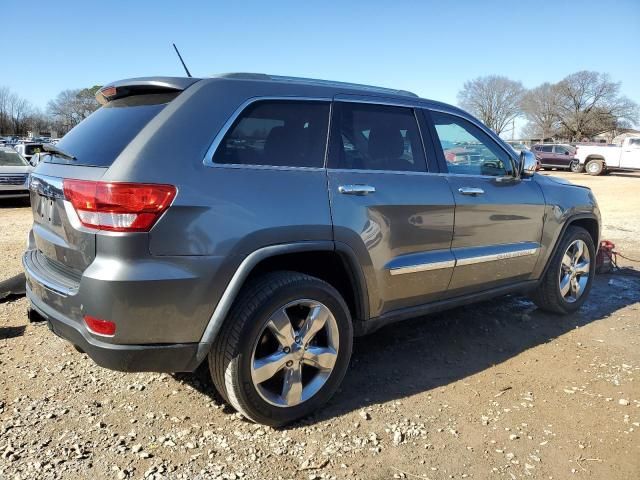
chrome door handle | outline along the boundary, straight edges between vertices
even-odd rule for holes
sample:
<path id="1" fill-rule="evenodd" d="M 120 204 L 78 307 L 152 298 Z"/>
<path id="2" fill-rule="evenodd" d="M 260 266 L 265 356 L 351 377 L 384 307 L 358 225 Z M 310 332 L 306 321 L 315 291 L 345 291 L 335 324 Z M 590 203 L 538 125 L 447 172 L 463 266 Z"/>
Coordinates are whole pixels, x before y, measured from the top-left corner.
<path id="1" fill-rule="evenodd" d="M 485 193 L 483 189 L 474 187 L 462 187 L 457 190 L 462 194 L 465 195 L 470 195 L 474 196 L 477 195 L 481 195 Z"/>
<path id="2" fill-rule="evenodd" d="M 375 187 L 368 185 L 353 184 L 351 185 L 342 185 L 338 187 L 338 191 L 343 194 L 356 195 L 367 195 L 373 193 L 376 191 Z"/>

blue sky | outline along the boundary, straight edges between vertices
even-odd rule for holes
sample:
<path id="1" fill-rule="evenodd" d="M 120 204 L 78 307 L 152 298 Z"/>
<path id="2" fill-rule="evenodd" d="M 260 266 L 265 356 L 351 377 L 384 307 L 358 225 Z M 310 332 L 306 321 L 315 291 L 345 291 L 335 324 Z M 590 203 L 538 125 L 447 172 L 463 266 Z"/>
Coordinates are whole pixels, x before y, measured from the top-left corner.
<path id="1" fill-rule="evenodd" d="M 0 86 L 7 86 L 41 108 L 61 90 L 101 84 L 122 78 L 151 75 L 183 75 L 170 43 L 177 43 L 194 77 L 222 72 L 243 71 L 314 77 L 407 89 L 425 97 L 453 103 L 464 81 L 481 75 L 498 74 L 522 81 L 529 88 L 546 81 L 554 82 L 575 71 L 586 69 L 609 73 L 614 80 L 622 82 L 622 93 L 640 104 L 640 1 L 617 1 L 464 1 L 309 1 L 146 1 L 104 0 L 100 2 L 19 0 L 2 0 L 0 7 L 4 53 L 0 76 Z"/>

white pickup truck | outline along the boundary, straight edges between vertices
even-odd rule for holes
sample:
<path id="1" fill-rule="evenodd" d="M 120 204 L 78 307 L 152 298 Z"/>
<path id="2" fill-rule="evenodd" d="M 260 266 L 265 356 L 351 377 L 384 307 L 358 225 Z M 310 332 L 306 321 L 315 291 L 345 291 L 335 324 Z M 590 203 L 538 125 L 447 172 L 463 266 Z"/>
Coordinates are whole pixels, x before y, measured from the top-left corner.
<path id="1" fill-rule="evenodd" d="M 575 157 L 579 162 L 581 167 L 590 175 L 598 175 L 616 170 L 640 170 L 640 136 L 636 137 L 628 137 L 624 139 L 621 145 L 606 145 L 602 146 L 590 145 L 578 145 L 576 150 Z"/>

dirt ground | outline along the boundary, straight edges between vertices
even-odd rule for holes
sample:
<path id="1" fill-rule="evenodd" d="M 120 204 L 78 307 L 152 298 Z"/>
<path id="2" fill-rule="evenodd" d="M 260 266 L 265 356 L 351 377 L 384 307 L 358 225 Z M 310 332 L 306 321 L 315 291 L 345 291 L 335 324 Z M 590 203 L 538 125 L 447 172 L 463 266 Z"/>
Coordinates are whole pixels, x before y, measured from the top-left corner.
<path id="1" fill-rule="evenodd" d="M 0 479 L 43 478 L 86 478 L 363 479 L 572 479 L 640 479 L 640 264 L 622 260 L 621 264 L 637 270 L 598 276 L 589 300 L 577 314 L 561 317 L 544 314 L 524 297 L 511 296 L 396 325 L 356 340 L 351 367 L 337 396 L 316 415 L 286 429 L 271 429 L 246 422 L 218 399 L 204 371 L 192 375 L 128 374 L 104 370 L 48 331 L 46 325 L 26 323 L 27 300 L 19 298 L 0 304 Z M 621 253 L 640 259 L 640 175 L 616 174 L 600 177 L 551 172 L 594 189 L 603 214 L 603 237 L 614 241 Z M 31 212 L 26 207 L 0 206 L 0 280 L 18 272 Z"/>

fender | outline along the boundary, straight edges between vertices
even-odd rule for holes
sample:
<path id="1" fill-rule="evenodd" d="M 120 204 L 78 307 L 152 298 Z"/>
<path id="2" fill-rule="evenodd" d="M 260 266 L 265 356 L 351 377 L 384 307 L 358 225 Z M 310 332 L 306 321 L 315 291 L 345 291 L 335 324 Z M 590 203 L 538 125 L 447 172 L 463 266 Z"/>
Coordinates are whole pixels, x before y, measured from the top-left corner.
<path id="1" fill-rule="evenodd" d="M 554 256 L 565 233 L 567 228 L 576 220 L 585 219 L 595 220 L 598 225 L 598 237 L 594 241 L 596 252 L 597 253 L 599 246 L 599 242 L 601 235 L 600 230 L 601 226 L 598 218 L 596 215 L 587 213 L 583 213 L 579 214 L 576 214 L 568 218 L 561 227 L 560 232 L 556 238 L 553 247 L 546 260 L 545 265 L 538 281 L 542 281 L 550 265 L 550 261 Z"/>
<path id="2" fill-rule="evenodd" d="M 247 278 L 255 266 L 260 262 L 270 257 L 284 254 L 317 251 L 336 251 L 346 263 L 349 270 L 353 276 L 350 280 L 355 283 L 357 290 L 356 300 L 358 311 L 363 318 L 367 318 L 368 308 L 364 278 L 355 258 L 355 254 L 345 245 L 337 245 L 332 241 L 304 241 L 300 242 L 274 245 L 263 247 L 253 252 L 244 258 L 232 277 L 208 322 L 202 337 L 198 344 L 195 363 L 199 364 L 205 359 L 232 306 Z"/>

